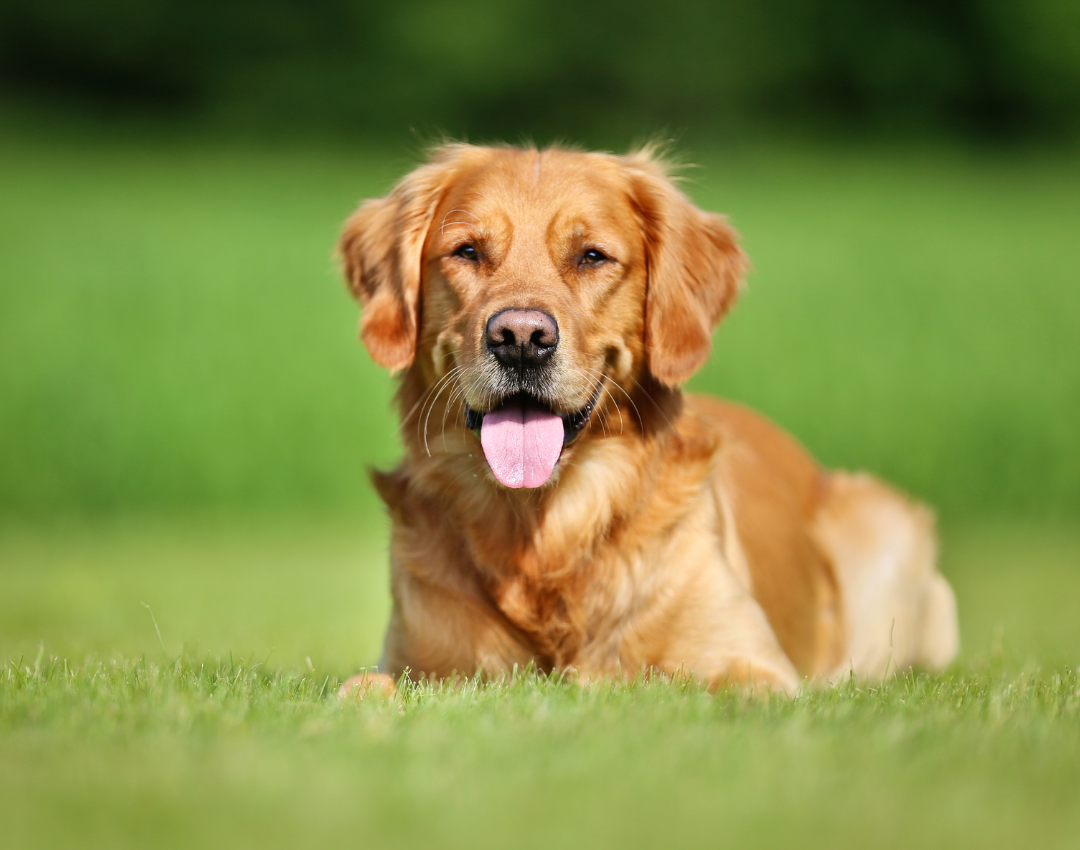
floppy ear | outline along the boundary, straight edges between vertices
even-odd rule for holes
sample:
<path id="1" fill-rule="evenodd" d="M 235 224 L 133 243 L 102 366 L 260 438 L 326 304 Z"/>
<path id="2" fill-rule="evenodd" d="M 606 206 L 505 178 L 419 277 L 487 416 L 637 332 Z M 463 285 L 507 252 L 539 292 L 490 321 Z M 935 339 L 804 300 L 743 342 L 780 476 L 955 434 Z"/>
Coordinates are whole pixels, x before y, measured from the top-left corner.
<path id="1" fill-rule="evenodd" d="M 417 169 L 405 178 L 384 198 L 367 201 L 347 220 L 338 248 L 348 286 L 362 305 L 360 335 L 373 359 L 382 366 L 394 372 L 410 367 L 415 357 L 419 323 L 419 302 L 423 245 L 450 169 L 444 157 Z"/>
<path id="2" fill-rule="evenodd" d="M 673 388 L 685 382 L 707 360 L 711 347 L 711 331 L 735 301 L 748 263 L 737 243 L 737 234 L 722 216 L 701 211 L 673 186 L 658 164 L 644 154 L 629 158 L 633 202 L 638 211 L 645 241 L 648 272 L 646 302 L 645 339 L 649 370 L 660 382 Z"/>

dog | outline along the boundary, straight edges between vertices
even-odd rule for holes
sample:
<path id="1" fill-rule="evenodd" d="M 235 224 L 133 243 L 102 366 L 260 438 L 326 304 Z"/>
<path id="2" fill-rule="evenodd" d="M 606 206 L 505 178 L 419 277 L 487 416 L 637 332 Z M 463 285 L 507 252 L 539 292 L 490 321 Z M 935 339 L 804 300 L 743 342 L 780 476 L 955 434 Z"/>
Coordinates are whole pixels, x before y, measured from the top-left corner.
<path id="1" fill-rule="evenodd" d="M 374 361 L 401 377 L 397 395 L 406 455 L 398 468 L 372 477 L 392 520 L 390 555 L 393 606 L 378 673 L 362 673 L 343 684 L 342 695 L 392 690 L 400 678 L 439 680 L 458 675 L 493 677 L 526 667 L 582 679 L 663 675 L 691 678 L 713 690 L 731 685 L 785 693 L 854 675 L 877 680 L 914 665 L 938 670 L 953 660 L 959 645 L 954 591 L 937 569 L 933 519 L 929 510 L 866 474 L 822 470 L 797 442 L 756 413 L 732 403 L 684 394 L 680 388 L 709 356 L 712 331 L 737 298 L 748 263 L 726 218 L 696 208 L 673 182 L 661 158 L 649 148 L 626 156 L 565 150 L 449 144 L 438 148 L 384 198 L 367 201 L 347 221 L 338 247 L 347 284 L 362 306 L 360 336 Z"/>

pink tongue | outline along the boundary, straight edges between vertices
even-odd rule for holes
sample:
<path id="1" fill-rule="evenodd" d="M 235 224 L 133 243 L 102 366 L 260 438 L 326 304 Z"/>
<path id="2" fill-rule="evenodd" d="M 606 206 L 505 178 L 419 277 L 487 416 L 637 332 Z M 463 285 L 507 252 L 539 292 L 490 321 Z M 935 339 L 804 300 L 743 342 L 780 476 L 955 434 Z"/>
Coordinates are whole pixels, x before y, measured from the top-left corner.
<path id="1" fill-rule="evenodd" d="M 564 435 L 562 419 L 555 414 L 532 407 L 524 409 L 517 404 L 504 409 L 486 414 L 481 424 L 481 443 L 488 463 L 496 478 L 504 485 L 511 488 L 538 488 L 548 481 L 562 450 Z"/>

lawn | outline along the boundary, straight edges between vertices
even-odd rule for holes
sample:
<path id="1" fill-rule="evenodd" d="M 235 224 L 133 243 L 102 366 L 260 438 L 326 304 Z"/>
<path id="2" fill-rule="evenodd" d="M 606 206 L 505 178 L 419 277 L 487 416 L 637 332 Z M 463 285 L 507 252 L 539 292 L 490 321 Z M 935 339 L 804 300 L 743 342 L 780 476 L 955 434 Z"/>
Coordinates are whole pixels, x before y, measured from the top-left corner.
<path id="1" fill-rule="evenodd" d="M 0 817 L 12 847 L 304 846 L 343 842 L 376 847 L 711 846 L 725 843 L 849 847 L 1075 847 L 1080 815 L 1080 530 L 1062 526 L 967 526 L 946 531 L 944 565 L 960 597 L 964 651 L 957 668 L 938 678 L 915 674 L 879 687 L 853 686 L 762 705 L 658 683 L 581 688 L 527 677 L 506 685 L 407 691 L 402 704 L 340 705 L 333 695 L 336 682 L 375 657 L 386 612 L 383 540 L 340 522 L 99 527 L 8 534 L 0 546 L 4 592 L 0 600 L 0 653 L 10 661 L 0 675 Z"/>
<path id="2" fill-rule="evenodd" d="M 71 133 L 0 137 L 0 685 L 0 832 L 5 847 L 287 846 L 318 845 L 489 847 L 592 846 L 1075 847 L 1080 830 L 1080 361 L 1080 163 L 1065 154 L 774 147 L 700 153 L 687 188 L 702 205 L 730 212 L 756 265 L 749 288 L 694 387 L 747 401 L 782 422 L 829 464 L 876 469 L 936 506 L 941 521 L 943 569 L 958 591 L 963 649 L 953 670 L 757 703 L 657 682 L 579 687 L 524 675 L 510 683 L 407 690 L 401 703 L 338 704 L 335 683 L 376 658 L 387 613 L 386 530 L 363 469 L 395 458 L 390 384 L 355 342 L 356 315 L 329 257 L 338 224 L 360 197 L 383 191 L 409 161 L 398 152 Z"/>

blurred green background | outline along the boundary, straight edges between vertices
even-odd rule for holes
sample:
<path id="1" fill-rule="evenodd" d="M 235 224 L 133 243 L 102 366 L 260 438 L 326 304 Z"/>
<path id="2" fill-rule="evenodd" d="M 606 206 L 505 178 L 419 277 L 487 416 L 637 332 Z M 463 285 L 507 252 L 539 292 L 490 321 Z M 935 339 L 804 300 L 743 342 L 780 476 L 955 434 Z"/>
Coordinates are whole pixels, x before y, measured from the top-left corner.
<path id="1" fill-rule="evenodd" d="M 198 618 L 173 633 L 176 645 L 278 647 L 291 664 L 316 655 L 346 666 L 374 659 L 386 609 L 384 523 L 364 470 L 397 458 L 391 380 L 372 363 L 356 339 L 357 314 L 330 254 L 341 222 L 362 198 L 384 193 L 440 132 L 480 141 L 532 137 L 622 150 L 658 132 L 675 138 L 690 193 L 701 206 L 730 214 L 755 265 L 747 294 L 717 334 L 715 355 L 690 386 L 748 402 L 786 426 L 828 465 L 875 470 L 936 506 L 945 532 L 945 569 L 956 576 L 983 529 L 1022 527 L 1018 535 L 1058 540 L 1058 560 L 1079 561 L 1070 534 L 1080 513 L 1080 158 L 1080 5 L 1056 0 L 856 3 L 846 0 L 642 4 L 442 2 L 99 2 L 9 0 L 0 7 L 0 531 L 10 610 L 0 629 L 10 654 L 45 642 L 51 652 L 132 650 L 155 638 L 132 599 L 101 601 L 102 622 L 131 622 L 131 629 L 97 631 L 61 602 L 131 574 L 110 552 L 133 539 L 164 621 L 209 607 L 205 596 L 182 602 L 169 576 L 195 578 L 207 558 L 222 582 L 260 583 L 264 612 L 297 602 L 287 551 L 325 551 L 305 560 L 314 607 L 322 586 L 340 609 L 333 623 L 353 622 L 350 605 L 367 612 L 346 638 L 304 646 L 305 620 L 271 616 L 222 634 Z M 1022 589 L 1053 569 L 1030 558 L 1022 567 L 997 559 Z M 270 527 L 296 543 L 265 552 Z M 362 582 L 343 591 L 330 575 Z"/>
<path id="2" fill-rule="evenodd" d="M 163 620 L 208 605 L 165 590 L 171 574 L 195 577 L 205 543 L 215 576 L 260 584 L 265 612 L 298 600 L 280 550 L 264 551 L 267 528 L 302 537 L 296 553 L 335 540 L 354 554 L 364 586 L 332 594 L 343 624 L 353 604 L 368 613 L 348 638 L 305 648 L 303 618 L 226 634 L 195 620 L 172 634 L 177 645 L 289 646 L 289 664 L 321 653 L 343 667 L 374 658 L 386 609 L 384 523 L 364 470 L 397 457 L 391 380 L 370 362 L 356 338 L 357 314 L 330 256 L 341 222 L 362 198 L 383 193 L 422 156 L 424 143 L 444 132 L 478 141 L 533 137 L 616 149 L 665 131 L 688 162 L 686 189 L 701 206 L 730 214 L 755 265 L 748 292 L 717 333 L 715 355 L 690 386 L 748 402 L 786 426 L 828 465 L 875 470 L 935 506 L 945 531 L 945 569 L 957 578 L 982 529 L 1021 527 L 1020 535 L 1058 540 L 1058 556 L 1007 564 L 1020 592 L 1050 573 L 1049 560 L 1078 561 L 1071 535 L 1080 511 L 1080 158 L 1080 5 L 1059 0 L 859 3 L 843 0 L 642 4 L 442 2 L 98 2 L 10 0 L 0 7 L 0 529 L 10 611 L 0 629 L 11 653 L 45 642 L 51 652 L 130 650 L 153 636 L 130 598 L 103 619 L 143 626 L 97 633 L 70 608 L 40 601 L 129 575 L 112 548 L 139 539 L 146 581 L 162 581 Z M 306 578 L 316 595 L 340 561 L 310 557 Z"/>
<path id="3" fill-rule="evenodd" d="M 356 339 L 357 313 L 330 255 L 341 222 L 360 197 L 382 193 L 408 162 L 407 155 L 381 149 L 262 145 L 206 140 L 26 134 L 0 141 L 0 364 L 1 513 L 9 521 L 134 515 L 371 512 L 365 465 L 392 462 L 397 448 L 389 378 L 370 361 Z M 983 516 L 1074 517 L 1080 509 L 1080 360 L 1076 334 L 1080 324 L 1080 164 L 1067 152 L 966 150 L 956 147 L 758 145 L 727 150 L 698 149 L 688 189 L 703 207 L 730 212 L 754 264 L 748 292 L 716 337 L 716 352 L 691 387 L 744 400 L 779 420 L 828 464 L 874 469 L 935 504 L 946 518 Z"/>
<path id="4" fill-rule="evenodd" d="M 668 811 L 683 811 L 680 834 L 704 841 L 718 820 L 709 788 L 728 795 L 733 834 L 830 835 L 829 846 L 899 846 L 913 818 L 928 846 L 955 846 L 967 837 L 1014 847 L 1019 836 L 1068 847 L 1075 836 L 1077 727 L 1073 684 L 1080 657 L 1080 5 L 1073 0 L 607 2 L 489 2 L 10 0 L 0 4 L 0 663 L 0 819 L 28 844 L 138 846 L 199 835 L 231 847 L 288 833 L 353 838 L 372 817 L 386 846 L 432 829 L 416 812 L 440 810 L 451 825 L 483 821 L 492 798 L 509 824 L 519 795 L 558 813 L 571 793 L 582 820 L 543 816 L 574 834 L 585 821 L 646 842 Z M 388 611 L 386 524 L 364 471 L 397 458 L 391 382 L 357 342 L 357 313 L 330 255 L 342 221 L 362 198 L 384 193 L 442 133 L 475 141 L 558 140 L 619 151 L 656 134 L 674 138 L 693 199 L 732 218 L 755 265 L 746 291 L 691 388 L 745 401 L 776 419 L 829 465 L 874 470 L 935 506 L 942 533 L 942 567 L 958 592 L 963 650 L 954 678 L 898 684 L 883 697 L 821 696 L 832 713 L 732 714 L 722 700 L 702 713 L 679 694 L 598 696 L 579 711 L 566 693 L 520 715 L 523 697 L 492 695 L 482 712 L 452 696 L 411 713 L 334 714 L 330 685 L 376 659 Z M 230 691 L 170 686 L 152 659 L 177 659 Z M 604 783 L 623 774 L 647 789 L 616 813 Z M 1047 715 L 1025 713 L 1021 696 L 1051 692 Z M 671 732 L 627 750 L 642 722 Z M 781 818 L 770 791 L 787 787 L 792 808 Z M 474 845 L 477 836 L 455 827 L 443 842 Z M 707 750 L 707 767 L 681 773 Z M 561 785 L 568 763 L 579 784 Z"/>
<path id="5" fill-rule="evenodd" d="M 879 470 L 938 506 L 945 517 L 1075 517 L 1080 509 L 1080 359 L 1077 354 L 1080 192 L 1080 4 L 1060 0 L 856 3 L 849 0 L 681 2 L 635 6 L 603 2 L 420 2 L 100 2 L 8 0 L 0 9 L 0 513 L 5 522 L 132 516 L 370 513 L 373 505 L 363 468 L 395 457 L 389 383 L 355 343 L 355 316 L 330 257 L 340 222 L 361 198 L 387 191 L 437 131 L 483 140 L 560 139 L 618 149 L 666 130 L 693 168 L 686 188 L 702 206 L 732 215 L 756 267 L 747 296 L 718 334 L 717 354 L 693 386 L 746 400 L 780 420 L 827 463 Z"/>

